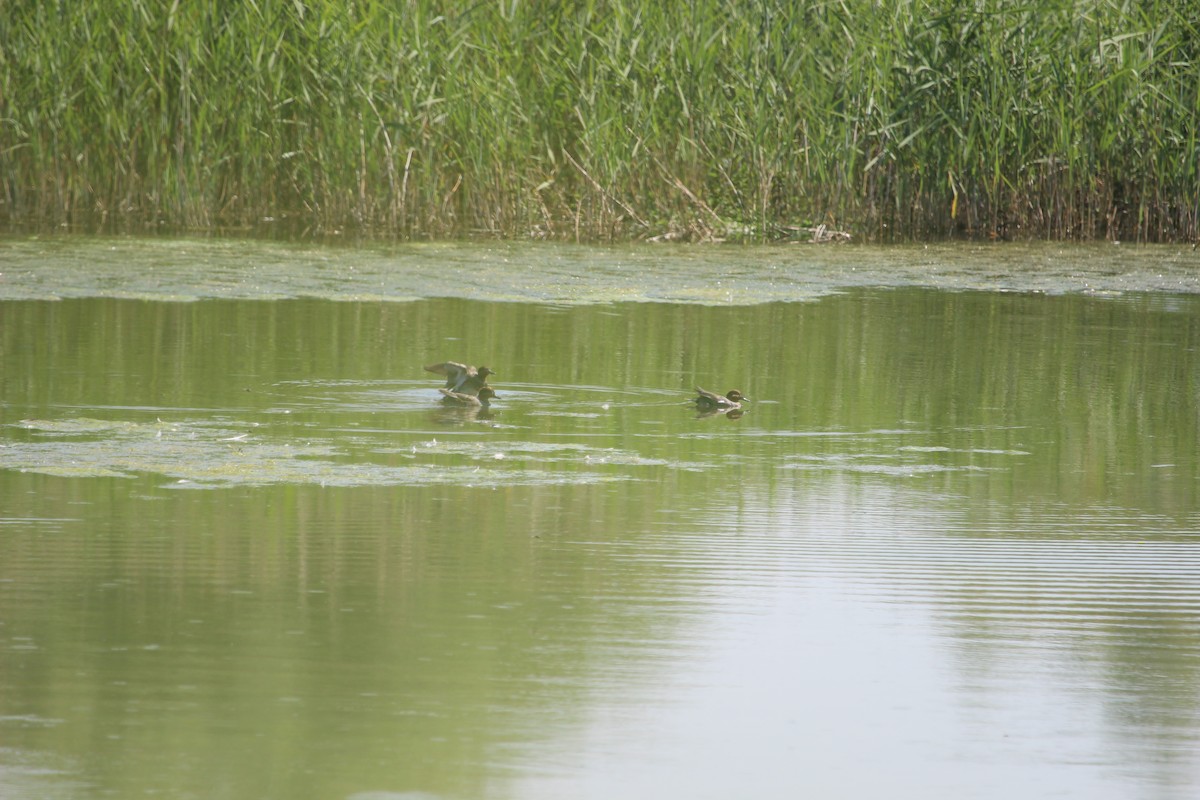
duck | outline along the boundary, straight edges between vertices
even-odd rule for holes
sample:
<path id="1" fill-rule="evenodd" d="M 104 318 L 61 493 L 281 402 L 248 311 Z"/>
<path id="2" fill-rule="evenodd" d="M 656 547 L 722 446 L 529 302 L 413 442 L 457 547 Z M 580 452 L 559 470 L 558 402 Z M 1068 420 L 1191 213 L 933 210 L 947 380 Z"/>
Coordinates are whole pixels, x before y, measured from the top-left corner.
<path id="1" fill-rule="evenodd" d="M 474 367 L 455 362 L 447 362 L 424 366 L 423 370 L 448 376 L 444 388 L 452 392 L 474 395 L 486 384 L 487 377 L 497 373 L 485 366 Z"/>
<path id="2" fill-rule="evenodd" d="M 743 401 L 750 400 L 737 389 L 730 390 L 724 396 L 695 387 L 698 394 L 694 401 L 700 410 L 714 410 L 718 409 L 725 410 L 740 409 Z"/>
<path id="3" fill-rule="evenodd" d="M 448 405 L 488 409 L 491 399 L 498 397 L 492 387 L 484 385 L 474 394 L 453 391 L 442 387 L 438 390 L 443 396 L 442 402 Z"/>

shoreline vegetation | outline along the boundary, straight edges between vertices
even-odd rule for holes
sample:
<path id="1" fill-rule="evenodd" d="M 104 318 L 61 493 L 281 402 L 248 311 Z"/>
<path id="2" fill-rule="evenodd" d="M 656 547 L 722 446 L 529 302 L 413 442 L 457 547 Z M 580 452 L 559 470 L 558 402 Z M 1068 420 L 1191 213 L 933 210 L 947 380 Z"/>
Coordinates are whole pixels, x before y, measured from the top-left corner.
<path id="1" fill-rule="evenodd" d="M 804 241 L 848 235 L 859 241 L 965 238 L 1194 242 L 1200 234 L 1200 1 L 843 0 L 836 2 L 698 0 L 657 4 L 594 0 L 567 3 L 298 0 L 219 2 L 8 0 L 0 19 L 0 226 L 120 231 L 228 229 L 440 239 L 468 236 L 570 240 Z"/>

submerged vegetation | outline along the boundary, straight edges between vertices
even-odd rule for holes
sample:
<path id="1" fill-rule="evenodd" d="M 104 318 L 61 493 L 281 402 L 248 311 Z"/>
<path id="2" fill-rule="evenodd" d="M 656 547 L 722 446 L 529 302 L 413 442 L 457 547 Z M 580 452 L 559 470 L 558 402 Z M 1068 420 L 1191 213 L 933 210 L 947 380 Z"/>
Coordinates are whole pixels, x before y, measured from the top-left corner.
<path id="1" fill-rule="evenodd" d="M 9 0 L 0 19 L 0 222 L 120 228 L 297 225 L 315 232 L 350 230 L 409 238 L 478 234 L 593 239 L 660 236 L 787 238 L 812 230 L 847 230 L 868 239 L 974 236 L 1159 241 L 1195 239 L 1200 211 L 1200 3 L 1195 0 L 979 0 L 846 0 L 825 2 L 701 0 L 655 4 L 628 1 L 440 3 L 429 0 L 251 0 L 244 2 Z"/>

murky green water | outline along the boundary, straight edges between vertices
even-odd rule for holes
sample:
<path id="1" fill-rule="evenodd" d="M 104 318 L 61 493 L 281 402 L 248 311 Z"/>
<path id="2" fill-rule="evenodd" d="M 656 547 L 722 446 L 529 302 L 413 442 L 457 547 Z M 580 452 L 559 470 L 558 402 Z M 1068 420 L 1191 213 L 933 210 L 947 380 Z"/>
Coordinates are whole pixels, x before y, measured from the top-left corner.
<path id="1" fill-rule="evenodd" d="M 1200 260 L 1187 249 L 633 249 L 432 247 L 326 250 L 235 243 L 60 240 L 0 242 L 0 798 L 352 798 L 359 800 L 507 798 L 1193 798 L 1200 786 Z M 448 358 L 492 365 L 499 398 L 489 413 L 443 408 L 424 364 Z M 693 384 L 753 397 L 742 417 L 700 416 L 687 403 Z"/>

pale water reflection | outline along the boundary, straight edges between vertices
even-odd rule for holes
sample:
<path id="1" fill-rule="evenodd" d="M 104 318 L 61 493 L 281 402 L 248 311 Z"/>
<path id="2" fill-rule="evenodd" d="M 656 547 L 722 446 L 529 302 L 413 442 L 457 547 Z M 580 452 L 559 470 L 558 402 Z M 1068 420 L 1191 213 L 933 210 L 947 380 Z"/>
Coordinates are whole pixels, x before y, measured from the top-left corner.
<path id="1" fill-rule="evenodd" d="M 421 798 L 963 797 L 1192 798 L 1200 788 L 1200 298 L 1189 294 L 1055 295 L 910 287 L 813 289 L 809 302 L 490 302 L 460 298 L 251 300 L 226 297 L 246 268 L 246 245 L 204 250 L 220 289 L 197 302 L 179 303 L 165 284 L 137 300 L 113 296 L 112 274 L 74 300 L 0 300 L 0 797 Z M 498 399 L 491 414 L 444 409 L 422 364 L 449 358 L 494 364 Z M 742 418 L 699 417 L 688 401 L 693 383 L 755 397 Z M 296 284 L 341 292 L 333 253 L 323 269 L 297 268 Z M 666 275 L 756 251 L 686 251 Z M 435 285 L 448 287 L 485 257 L 457 250 Z M 71 284 L 27 264 L 20 286 Z M 556 286 L 584 252 L 567 251 L 549 269 Z M 275 266 L 268 294 L 288 297 L 286 269 Z M 1088 276 L 1086 263 L 1059 264 L 1059 275 Z M 1095 280 L 1132 279 L 1107 262 Z M 627 272 L 600 263 L 601 284 Z M 743 277 L 762 269 L 749 262 L 728 269 Z M 517 284 L 502 270 L 481 280 Z M 428 273 L 435 248 L 420 251 Z"/>
<path id="2" fill-rule="evenodd" d="M 959 501 L 878 481 L 835 480 L 752 498 L 701 534 L 665 534 L 672 546 L 686 535 L 688 556 L 668 558 L 679 571 L 697 571 L 696 586 L 719 587 L 692 637 L 707 643 L 704 650 L 633 709 L 601 703 L 596 722 L 562 748 L 564 767 L 525 781 L 520 796 L 647 797 L 666 792 L 678 796 L 1013 797 L 1080 797 L 1183 796 L 1197 781 L 1196 611 L 1200 593 L 1200 557 L 1193 534 L 1134 515 L 1090 520 L 1043 504 L 992 510 L 979 520 L 961 510 Z"/>

